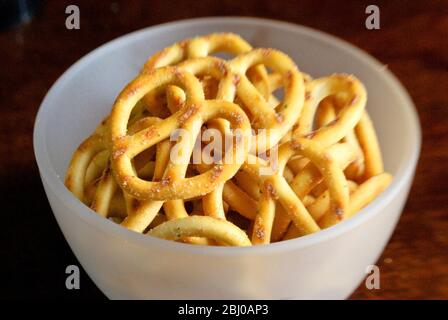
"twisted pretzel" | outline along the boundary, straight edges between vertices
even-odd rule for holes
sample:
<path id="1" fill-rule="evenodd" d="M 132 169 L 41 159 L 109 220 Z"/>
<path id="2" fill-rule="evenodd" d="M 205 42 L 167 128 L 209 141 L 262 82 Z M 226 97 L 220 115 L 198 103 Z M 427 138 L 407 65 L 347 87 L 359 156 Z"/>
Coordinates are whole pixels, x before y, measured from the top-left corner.
<path id="1" fill-rule="evenodd" d="M 337 74 L 315 80 L 300 72 L 288 56 L 274 49 L 254 49 L 237 34 L 218 33 L 185 40 L 159 51 L 146 62 L 139 75 L 125 87 L 116 100 L 111 113 L 76 150 L 69 165 L 65 182 L 67 187 L 82 201 L 100 215 L 111 219 L 129 229 L 156 237 L 195 244 L 244 246 L 290 239 L 319 231 L 350 217 L 371 201 L 389 185 L 392 177 L 384 171 L 379 144 L 371 121 L 365 109 L 366 91 L 361 82 L 353 76 Z M 235 142 L 230 150 L 224 148 L 213 155 L 210 164 L 190 164 L 195 143 L 206 149 L 208 144 L 198 139 L 206 128 L 215 130 Z M 177 129 L 183 129 L 187 136 L 175 136 L 177 142 L 170 141 Z M 231 54 L 231 58 L 226 60 L 211 55 L 220 52 Z M 283 97 L 274 95 L 283 88 Z M 178 158 L 171 157 L 176 150 Z M 274 171 L 266 176 L 267 169 Z M 239 128 L 242 135 L 235 134 Z M 250 129 L 259 130 L 251 134 Z"/>
<path id="2" fill-rule="evenodd" d="M 326 181 L 329 187 L 331 202 L 331 212 L 335 215 L 342 218 L 348 203 L 347 185 L 345 177 L 339 164 L 332 154 L 340 150 L 335 148 L 332 153 L 327 151 L 317 143 L 308 139 L 300 138 L 283 144 L 279 148 L 279 158 L 278 171 L 274 175 L 261 178 L 261 186 L 263 195 L 259 205 L 259 213 L 255 220 L 252 240 L 253 244 L 269 243 L 271 238 L 271 233 L 275 212 L 275 199 L 280 203 L 286 213 L 303 235 L 315 232 L 320 229 L 294 191 L 283 176 L 283 171 L 287 162 L 292 156 L 299 155 L 305 156 L 315 164 L 319 171 Z M 253 168 L 247 172 L 254 172 Z"/>
<path id="3" fill-rule="evenodd" d="M 251 243 L 246 234 L 239 228 L 230 222 L 205 216 L 190 216 L 184 218 L 168 221 L 150 230 L 147 234 L 157 237 L 172 240 L 178 240 L 187 237 L 196 236 L 210 238 L 225 243 L 226 245 L 243 246 L 250 246 Z"/>
<path id="4" fill-rule="evenodd" d="M 116 179 L 122 189 L 136 198 L 144 200 L 170 200 L 178 198 L 187 199 L 203 195 L 212 191 L 217 184 L 227 180 L 235 174 L 241 164 L 235 163 L 226 163 L 214 166 L 211 170 L 194 177 L 184 178 L 185 172 L 193 149 L 193 145 L 203 123 L 214 118 L 224 118 L 230 122 L 233 127 L 247 132 L 251 129 L 247 117 L 239 107 L 229 102 L 214 100 L 205 100 L 201 85 L 195 76 L 178 68 L 166 67 L 157 70 L 149 75 L 144 74 L 139 76 L 124 89 L 115 102 L 111 115 L 112 164 Z M 174 114 L 158 124 L 140 131 L 134 135 L 127 135 L 127 123 L 133 107 L 143 96 L 154 88 L 169 84 L 173 84 L 180 87 L 185 91 L 186 99 L 184 106 Z M 136 175 L 132 166 L 131 159 L 143 151 L 165 139 L 169 138 L 171 132 L 179 128 L 186 129 L 191 133 L 192 139 L 185 139 L 180 142 L 182 146 L 182 165 L 177 165 L 170 162 L 162 180 L 158 182 L 152 182 L 141 179 Z M 233 147 L 234 155 L 240 147 L 246 154 L 250 143 L 247 134 Z M 220 72 L 213 66 L 208 66 L 213 70 Z M 198 188 L 190 188 L 194 185 L 202 187 Z"/>
<path id="5" fill-rule="evenodd" d="M 300 111 L 303 100 L 303 79 L 294 64 L 282 53 L 269 49 L 259 49 L 239 56 L 227 64 L 229 69 L 234 73 L 232 78 L 239 80 L 234 84 L 236 91 L 229 89 L 228 94 L 218 97 L 225 100 L 233 101 L 236 94 L 240 100 L 248 106 L 254 119 L 253 123 L 261 122 L 261 128 L 269 123 L 269 138 L 262 141 L 255 139 L 258 152 L 268 150 L 271 145 L 275 145 L 287 131 L 291 129 Z M 283 82 L 285 88 L 285 97 L 283 102 L 277 106 L 277 111 L 273 109 L 246 76 L 246 72 L 254 66 L 262 63 L 277 71 L 277 86 Z M 243 212 L 247 216 L 253 216 L 251 202 L 239 201 L 245 194 L 239 191 L 235 197 L 235 187 L 230 183 L 217 185 L 215 190 L 204 198 L 204 208 L 206 213 L 215 217 L 225 218 L 220 201 L 222 195 L 227 202 L 231 202 L 231 206 Z M 144 70 L 152 70 L 157 60 L 160 64 L 160 57 L 170 56 L 179 58 L 163 62 L 162 65 L 174 63 L 182 60 L 185 54 L 179 54 L 180 50 L 184 45 L 176 45 L 169 48 L 162 54 L 158 54 L 147 63 Z M 188 68 L 191 63 L 188 61 L 177 65 L 181 67 Z M 215 63 L 222 68 L 226 67 L 225 62 L 216 60 Z M 177 52 L 178 54 L 167 54 L 167 52 Z"/>
<path id="6" fill-rule="evenodd" d="M 233 91 L 229 88 L 228 94 L 224 99 L 228 101 L 233 101 L 237 98 L 250 113 L 253 129 L 267 129 L 268 138 L 262 140 L 255 137 L 252 151 L 265 152 L 278 143 L 283 136 L 291 129 L 300 114 L 304 99 L 304 78 L 290 58 L 284 54 L 274 49 L 252 49 L 250 45 L 237 35 L 229 33 L 218 33 L 206 36 L 189 39 L 175 44 L 162 50 L 154 55 L 147 61 L 142 69 L 142 73 L 149 73 L 160 67 L 170 65 L 177 65 L 195 58 L 204 57 L 218 51 L 228 52 L 238 56 L 229 61 L 216 60 L 216 64 L 228 72 L 232 72 Z M 280 103 L 271 96 L 272 91 L 284 86 L 284 100 Z M 149 95 L 147 102 L 150 109 L 155 105 L 153 96 Z M 269 77 L 264 66 L 274 69 L 274 73 Z M 152 110 L 155 114 L 164 112 Z M 272 107 L 273 100 L 276 104 Z"/>
<path id="7" fill-rule="evenodd" d="M 268 150 L 270 144 L 277 143 L 280 139 L 283 131 L 290 130 L 298 114 L 301 101 L 297 97 L 301 97 L 300 91 L 295 90 L 302 87 L 295 83 L 298 73 L 294 64 L 283 54 L 268 49 L 252 51 L 229 62 L 228 69 L 236 70 L 233 79 L 238 79 L 236 94 L 244 101 L 249 101 L 254 94 L 256 99 L 261 103 L 261 107 L 253 107 L 254 114 L 265 121 L 278 122 L 283 122 L 283 118 L 291 121 L 272 127 L 280 131 L 276 139 L 264 141 L 265 145 L 257 144 L 262 151 Z M 188 55 L 192 57 L 206 55 L 216 49 L 221 47 L 218 42 L 229 35 L 214 35 L 210 37 L 198 38 L 181 43 L 165 49 L 151 58 L 143 68 L 143 72 L 149 72 L 158 66 L 178 63 L 179 67 L 188 68 L 191 64 L 191 59 L 179 64 Z M 266 108 L 267 104 L 248 79 L 245 74 L 261 62 L 265 62 L 269 66 L 282 72 L 277 74 L 277 86 L 284 82 L 287 87 L 284 104 L 279 107 L 280 112 L 276 113 L 271 107 Z M 225 218 L 220 200 L 224 191 L 224 200 L 232 202 L 232 192 L 235 188 L 229 184 L 225 185 L 217 185 L 214 191 L 204 197 L 204 208 L 206 213 L 216 217 Z M 229 36 L 241 45 L 229 50 L 235 53 L 249 50 L 250 46 L 241 44 L 240 37 Z M 235 91 L 228 88 L 228 94 L 218 97 L 225 100 L 234 101 Z M 221 69 L 226 67 L 224 61 L 214 61 Z M 265 110 L 265 115 L 258 111 L 262 106 Z M 281 109 L 285 109 L 290 108 L 283 116 Z M 244 213 L 249 214 L 251 208 L 245 210 L 243 205 Z M 195 50 L 196 46 L 202 46 L 202 50 Z"/>
<path id="8" fill-rule="evenodd" d="M 231 33 L 215 33 L 208 35 L 184 40 L 174 44 L 154 54 L 143 66 L 141 73 L 148 73 L 158 68 L 172 65 L 176 65 L 184 61 L 194 58 L 207 57 L 214 53 L 221 52 L 231 54 L 235 56 L 250 51 L 252 46 L 238 35 Z M 151 113 L 158 116 L 163 117 L 168 115 L 163 98 L 160 98 L 160 91 L 155 91 L 145 96 L 144 100 Z M 259 89 L 264 90 L 264 94 L 266 98 L 269 96 L 269 80 L 266 71 L 263 66 L 256 66 L 249 70 L 249 75 L 254 83 Z M 207 82 L 207 77 L 205 80 L 204 90 L 206 91 L 217 83 Z"/>
<path id="9" fill-rule="evenodd" d="M 310 81 L 306 83 L 306 98 L 302 113 L 296 124 L 292 134 L 293 137 L 304 137 L 317 142 L 324 148 L 332 145 L 345 138 L 354 128 L 363 114 L 367 97 L 365 89 L 361 82 L 354 77 L 349 75 L 336 74 L 331 76 Z M 338 96 L 343 104 L 339 109 L 339 112 L 332 121 L 327 123 L 316 130 L 313 130 L 313 124 L 316 113 L 321 102 L 327 98 L 334 96 Z M 291 182 L 292 187 L 298 191 L 297 193 L 299 197 L 304 196 L 321 181 L 318 178 L 305 180 L 301 177 L 305 175 L 303 173 L 296 176 Z M 277 221 L 276 239 L 284 233 L 289 225 L 288 216 L 281 216 Z M 301 181 L 308 181 L 309 185 L 307 188 L 298 186 Z M 307 160 L 300 165 L 302 171 L 308 160 Z"/>

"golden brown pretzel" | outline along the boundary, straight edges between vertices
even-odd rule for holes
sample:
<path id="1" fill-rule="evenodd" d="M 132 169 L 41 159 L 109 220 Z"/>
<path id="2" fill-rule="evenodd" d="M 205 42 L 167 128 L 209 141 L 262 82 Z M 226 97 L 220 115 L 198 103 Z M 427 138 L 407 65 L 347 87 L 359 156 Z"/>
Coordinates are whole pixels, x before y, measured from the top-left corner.
<path id="1" fill-rule="evenodd" d="M 189 40 L 181 45 L 177 44 L 164 50 L 150 59 L 144 68 L 142 72 L 151 72 L 155 66 L 177 63 L 178 68 L 198 74 L 197 66 L 199 61 L 211 61 L 228 75 L 219 84 L 220 88 L 217 98 L 229 101 L 234 101 L 236 94 L 242 101 L 255 94 L 258 102 L 252 105 L 253 110 L 262 109 L 266 104 L 263 96 L 259 95 L 245 74 L 262 63 L 278 71 L 277 83 L 283 83 L 286 89 L 284 103 L 280 104 L 277 111 L 270 107 L 265 109 L 266 114 L 258 112 L 259 117 L 274 123 L 268 130 L 276 133 L 270 135 L 271 139 L 266 141 L 258 141 L 258 151 L 263 152 L 273 143 L 277 143 L 281 138 L 281 134 L 291 128 L 299 112 L 303 98 L 303 89 L 300 85 L 302 80 L 294 64 L 283 54 L 272 49 L 254 50 L 241 55 L 229 62 L 214 58 L 191 59 L 183 61 L 187 53 L 179 53 L 191 45 Z M 216 217 L 224 218 L 222 206 L 218 201 L 222 196 L 224 190 L 224 200 L 233 201 L 231 186 L 217 185 L 213 192 L 204 197 L 204 207 L 207 214 Z M 201 53 L 192 54 L 189 56 L 202 56 L 210 52 L 202 50 Z M 246 46 L 244 50 L 242 44 L 236 52 L 247 51 L 251 46 Z M 209 42 L 209 39 L 196 38 L 193 42 Z M 232 85 L 230 85 L 227 79 L 232 79 Z M 218 80 L 220 75 L 214 75 Z M 214 35 L 215 39 L 221 35 Z M 195 49 L 195 44 L 190 46 Z M 227 88 L 221 91 L 222 87 Z M 190 52 L 195 51 L 190 48 Z M 179 205 L 178 210 L 182 210 Z"/>
<path id="2" fill-rule="evenodd" d="M 238 35 L 231 33 L 213 33 L 213 34 L 186 39 L 167 47 L 156 53 L 147 60 L 140 73 L 148 73 L 158 68 L 172 65 L 176 65 L 184 61 L 194 58 L 206 57 L 218 52 L 227 53 L 235 56 L 250 51 L 252 46 Z M 143 98 L 150 112 L 156 116 L 163 117 L 168 116 L 164 101 L 159 90 L 155 90 Z M 265 96 L 269 97 L 269 81 L 266 71 L 263 66 L 256 66 L 249 70 L 249 76 L 256 86 L 263 91 Z M 207 94 L 207 88 L 211 88 L 205 79 L 204 90 Z"/>
<path id="3" fill-rule="evenodd" d="M 229 90 L 229 94 L 223 99 L 230 101 L 239 100 L 249 111 L 255 129 L 266 129 L 268 134 L 267 140 L 254 138 L 253 149 L 262 153 L 274 146 L 293 126 L 300 114 L 304 99 L 304 78 L 290 58 L 284 54 L 274 49 L 258 49 L 252 50 L 251 46 L 239 36 L 231 33 L 218 33 L 185 40 L 159 51 L 147 61 L 142 69 L 142 73 L 149 73 L 158 68 L 169 65 L 178 65 L 184 63 L 185 67 L 193 58 L 204 57 L 218 51 L 224 51 L 237 56 L 231 60 L 225 61 L 220 59 L 215 62 L 219 67 L 232 72 L 232 79 L 235 89 Z M 155 102 L 154 94 L 147 96 L 147 106 L 158 110 L 151 110 L 155 114 L 167 114 L 166 110 Z M 271 93 L 280 86 L 284 86 L 284 100 L 280 103 L 271 97 Z M 270 67 L 274 72 L 270 78 L 264 66 Z M 272 101 L 278 102 L 273 109 Z"/>
<path id="4" fill-rule="evenodd" d="M 210 193 L 220 182 L 227 180 L 235 174 L 241 164 L 236 162 L 219 164 L 206 172 L 190 178 L 183 178 L 192 152 L 195 140 L 203 123 L 214 118 L 223 118 L 229 121 L 233 128 L 241 129 L 244 134 L 242 139 L 233 146 L 234 155 L 240 149 L 244 150 L 243 154 L 247 153 L 249 146 L 248 134 L 250 127 L 247 117 L 237 105 L 220 100 L 205 100 L 201 85 L 194 75 L 175 67 L 165 67 L 148 74 L 140 75 L 125 88 L 116 100 L 110 117 L 111 125 L 112 163 L 115 176 L 121 188 L 136 198 L 141 199 L 161 200 L 186 199 Z M 127 123 L 131 112 L 137 102 L 153 89 L 165 85 L 175 85 L 180 87 L 185 91 L 186 99 L 184 106 L 174 114 L 158 124 L 145 129 L 131 136 L 127 135 Z M 169 163 L 162 180 L 158 182 L 151 182 L 140 179 L 134 172 L 131 161 L 138 154 L 165 139 L 169 138 L 171 133 L 180 128 L 187 130 L 191 136 L 180 141 L 182 152 L 180 156 L 180 164 Z M 209 66 L 213 71 L 220 72 L 217 68 Z M 199 188 L 190 188 L 194 185 L 202 187 Z"/>
<path id="5" fill-rule="evenodd" d="M 333 155 L 340 149 L 335 149 L 331 153 L 320 145 L 320 144 L 309 139 L 299 138 L 283 144 L 279 147 L 279 159 L 278 170 L 275 175 L 261 177 L 262 188 L 264 188 L 261 202 L 259 208 L 259 213 L 256 218 L 252 240 L 253 243 L 269 243 L 274 220 L 275 206 L 274 200 L 278 200 L 286 213 L 303 235 L 318 231 L 320 229 L 307 210 L 298 196 L 286 181 L 282 174 L 285 167 L 288 161 L 292 156 L 299 155 L 303 156 L 309 159 L 317 168 L 329 187 L 331 201 L 331 214 L 342 220 L 348 204 L 348 194 L 347 183 L 337 156 Z M 346 153 L 346 149 L 341 153 Z"/>
<path id="6" fill-rule="evenodd" d="M 303 137 L 318 142 L 321 146 L 325 148 L 330 146 L 345 138 L 354 128 L 359 121 L 364 111 L 367 97 L 366 90 L 360 81 L 352 75 L 336 74 L 326 77 L 313 80 L 306 83 L 306 94 L 304 107 L 301 115 L 292 134 L 293 137 Z M 322 101 L 326 98 L 337 95 L 340 100 L 341 105 L 335 119 L 331 122 L 313 131 L 313 124 L 316 114 L 317 109 Z M 276 233 L 275 238 L 280 237 L 285 232 L 288 225 L 288 217 L 284 216 L 277 220 L 277 224 L 283 227 L 276 227 Z M 309 159 L 300 159 L 301 162 L 299 170 L 302 170 L 307 163 Z M 294 179 L 291 183 L 294 187 L 300 180 L 300 177 Z"/>
<path id="7" fill-rule="evenodd" d="M 66 185 L 78 198 L 100 214 L 132 230 L 167 239 L 206 245 L 238 245 L 263 244 L 304 235 L 326 228 L 353 215 L 385 189 L 392 177 L 384 172 L 379 146 L 373 126 L 365 110 L 366 92 L 361 82 L 353 76 L 338 74 L 314 80 L 300 72 L 288 56 L 274 49 L 254 49 L 236 34 L 221 33 L 189 39 L 163 49 L 147 61 L 139 76 L 126 86 L 116 100 L 111 114 L 75 152 L 66 175 Z M 234 143 L 230 150 L 224 148 L 213 155 L 211 164 L 193 164 L 193 148 L 206 129 L 216 129 L 223 135 L 229 135 Z M 219 52 L 230 53 L 232 58 L 225 60 L 211 55 Z M 177 129 L 183 129 L 186 135 L 173 135 Z M 201 140 L 199 146 L 205 150 L 209 143 Z M 273 94 L 283 88 L 282 98 Z M 250 135 L 251 127 L 258 130 Z M 240 137 L 235 133 L 240 128 Z"/>

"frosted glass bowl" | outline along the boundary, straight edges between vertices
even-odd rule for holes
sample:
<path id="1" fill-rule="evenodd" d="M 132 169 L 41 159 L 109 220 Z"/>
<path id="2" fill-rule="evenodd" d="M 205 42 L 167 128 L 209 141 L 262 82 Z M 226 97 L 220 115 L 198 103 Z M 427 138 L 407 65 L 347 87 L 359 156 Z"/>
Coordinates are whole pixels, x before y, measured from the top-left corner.
<path id="1" fill-rule="evenodd" d="M 39 110 L 34 129 L 34 149 L 43 184 L 56 219 L 71 248 L 83 267 L 102 292 L 110 298 L 185 299 L 302 299 L 345 299 L 357 286 L 366 274 L 366 268 L 377 260 L 393 231 L 407 197 L 419 154 L 421 139 L 419 123 L 413 104 L 403 87 L 389 71 L 367 54 L 347 43 L 324 33 L 300 26 L 269 20 L 249 18 L 205 18 L 170 23 L 141 30 L 119 38 L 100 47 L 77 62 L 60 77 L 47 94 Z M 278 48 L 292 57 L 300 69 L 316 77 L 338 72 L 353 73 L 365 84 L 368 91 L 368 109 L 377 129 L 387 171 L 394 175 L 394 180 L 388 189 L 355 216 L 333 227 L 302 238 L 263 246 L 243 248 L 194 246 L 162 240 L 129 231 L 99 216 L 76 199 L 63 185 L 63 180 L 70 157 L 78 145 L 110 110 L 112 103 L 122 87 L 137 74 L 144 61 L 154 52 L 180 39 L 220 31 L 237 32 L 255 46 Z"/>

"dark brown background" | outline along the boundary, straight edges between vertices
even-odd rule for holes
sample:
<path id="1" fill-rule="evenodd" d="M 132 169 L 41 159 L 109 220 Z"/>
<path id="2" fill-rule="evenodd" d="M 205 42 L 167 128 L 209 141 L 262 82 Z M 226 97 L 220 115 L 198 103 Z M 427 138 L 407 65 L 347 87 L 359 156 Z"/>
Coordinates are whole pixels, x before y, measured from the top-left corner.
<path id="1" fill-rule="evenodd" d="M 0 190 L 3 220 L 1 235 L 2 273 L 1 294 L 6 297 L 77 298 L 100 298 L 104 297 L 84 273 L 81 282 L 81 290 L 69 291 L 65 289 L 65 267 L 69 264 L 77 264 L 54 219 L 42 188 L 32 149 L 32 132 L 35 115 L 45 94 L 59 75 L 79 58 L 103 43 L 134 30 L 169 21 L 202 16 L 229 15 L 261 16 L 298 23 L 325 31 L 349 41 L 370 53 L 384 63 L 398 76 L 410 93 L 418 109 L 423 131 L 423 146 L 420 161 L 410 197 L 396 231 L 378 263 L 381 271 L 381 290 L 367 290 L 362 284 L 351 297 L 356 299 L 448 298 L 448 177 L 445 165 L 448 160 L 448 44 L 448 1 L 388 1 L 370 2 L 379 5 L 381 12 L 381 30 L 368 31 L 364 28 L 366 3 L 359 1 L 269 1 L 253 0 L 185 1 L 181 2 L 162 0 L 158 1 L 118 1 L 114 3 L 90 1 L 49 1 L 30 23 L 0 31 L 0 109 Z M 81 30 L 67 30 L 65 26 L 65 7 L 69 4 L 77 4 L 81 12 Z"/>

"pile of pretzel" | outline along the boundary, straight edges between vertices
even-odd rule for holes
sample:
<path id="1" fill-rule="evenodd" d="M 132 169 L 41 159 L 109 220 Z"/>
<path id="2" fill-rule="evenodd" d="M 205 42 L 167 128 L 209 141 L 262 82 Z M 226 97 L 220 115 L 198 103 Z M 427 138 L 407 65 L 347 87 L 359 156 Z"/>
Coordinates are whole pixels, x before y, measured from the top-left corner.
<path id="1" fill-rule="evenodd" d="M 303 236 L 331 226 L 350 217 L 378 196 L 389 185 L 392 176 L 384 172 L 381 154 L 373 125 L 365 109 L 366 91 L 362 83 L 353 75 L 337 74 L 315 79 L 301 72 L 287 55 L 275 49 L 253 48 L 239 36 L 231 33 L 217 33 L 181 41 L 154 54 L 144 65 L 139 75 L 126 86 L 116 99 L 111 112 L 74 153 L 64 183 L 74 195 L 98 214 L 134 231 L 161 238 L 195 244 L 238 246 L 265 244 Z M 226 150 L 211 163 L 192 163 L 191 158 L 202 131 L 211 128 L 232 138 L 232 147 Z M 179 129 L 187 131 L 190 137 L 173 140 L 172 133 Z M 230 59 L 219 58 L 215 53 L 225 53 Z M 200 148 L 207 148 L 207 142 L 200 141 Z M 177 155 L 176 162 L 172 158 L 174 147 Z M 224 155 L 230 155 L 230 161 L 224 161 Z M 244 156 L 237 159 L 236 153 Z"/>

